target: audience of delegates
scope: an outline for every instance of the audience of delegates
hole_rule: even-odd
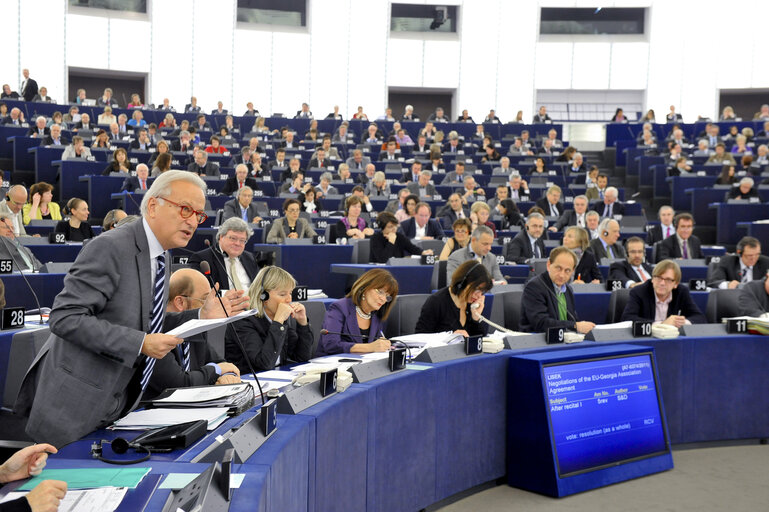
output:
[[[249,372],[251,367],[257,372],[270,370],[278,366],[292,362],[305,362],[312,357],[314,339],[304,304],[292,301],[292,292],[297,284],[293,276],[281,268],[273,266],[266,266],[260,270],[248,289],[249,309],[257,309],[255,314],[233,323],[234,330],[229,328],[225,337],[225,357],[236,365],[240,372]],[[249,361],[245,360],[240,348],[241,341]]]
[[[346,297],[329,304],[323,323],[323,328],[328,334],[321,334],[317,349],[316,356],[344,353],[359,353],[386,352],[390,350],[391,343],[384,335],[386,321],[397,298],[399,288],[397,280],[385,269],[373,269],[366,272],[356,280]]]
[[[486,303],[484,294],[492,289],[493,285],[492,277],[486,266],[474,259],[463,262],[454,269],[447,280],[448,286],[441,289],[429,297],[422,306],[415,328],[416,333],[452,332],[466,337],[486,334],[487,330],[486,324],[479,321]]]
[[[24,225],[28,225],[33,220],[62,220],[61,212],[58,203],[52,201],[53,197],[53,186],[46,182],[38,182],[31,186],[29,192],[29,201],[22,207],[22,216]]]
[[[72,198],[67,202],[66,209],[69,216],[68,219],[59,221],[55,227],[54,232],[64,233],[66,241],[78,242],[95,237],[93,229],[88,222],[89,212],[88,204],[83,200],[79,198]]]
[[[657,263],[652,274],[652,279],[632,288],[630,292],[627,304],[622,314],[621,321],[649,321],[671,325],[679,328],[685,324],[700,323],[706,323],[706,319],[691,297],[688,287],[681,283],[681,269],[675,261],[667,259]]]
[[[285,216],[274,220],[271,225],[266,238],[266,242],[275,244],[284,243],[286,239],[313,238],[316,234],[307,219],[300,217],[302,209],[302,204],[299,199],[289,198],[283,203],[283,209]]]
[[[520,322],[523,332],[545,332],[551,328],[561,328],[573,330],[586,335],[596,325],[592,322],[586,321],[579,321],[576,312],[574,294],[569,282],[577,264],[577,256],[569,249],[565,247],[558,247],[551,250],[546,266],[547,270],[530,280],[524,287]]]

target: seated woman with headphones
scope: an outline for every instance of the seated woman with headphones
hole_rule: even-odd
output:
[[[415,333],[432,333],[450,331],[465,336],[482,335],[486,333],[486,325],[479,320],[485,304],[484,294],[493,288],[492,278],[487,269],[482,264],[475,260],[467,260],[457,268],[452,276],[450,285],[431,295],[424,304],[415,328]]]
[[[384,337],[385,322],[395,302],[398,292],[398,283],[390,273],[383,269],[374,269],[366,272],[355,282],[347,296],[331,304],[328,309],[322,327],[329,332],[321,335],[317,355],[327,355],[341,353],[359,353],[382,352],[390,350],[390,341]]]
[[[266,266],[260,270],[248,290],[250,301],[249,307],[257,310],[256,315],[234,322],[233,326],[255,371],[266,371],[291,361],[301,362],[309,360],[312,356],[313,336],[304,305],[291,301],[296,282],[292,275],[277,266]],[[241,373],[250,373],[249,365],[245,360],[232,331],[228,330],[225,339],[225,358],[237,366]]]
[[[64,233],[67,241],[80,242],[86,239],[94,238],[95,234],[88,222],[89,213],[88,204],[84,200],[77,198],[72,198],[67,202],[66,209],[70,219],[58,221],[54,231],[57,233]]]

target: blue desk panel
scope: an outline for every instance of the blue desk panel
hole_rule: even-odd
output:
[[[276,264],[293,275],[299,284],[312,289],[321,289],[330,297],[344,297],[345,279],[330,272],[330,268],[333,263],[348,262],[352,259],[352,245],[290,245],[256,244],[252,247],[254,251],[276,251]]]
[[[764,219],[769,217],[769,207],[765,204],[756,203],[744,204],[737,204],[717,203],[709,207],[716,210],[717,243],[735,245],[739,239],[739,234],[735,227],[739,221],[754,221]]]
[[[63,281],[66,274],[49,274],[33,273],[24,275],[36,293],[42,307],[51,307],[56,296],[63,288]],[[7,307],[24,307],[27,309],[33,309],[37,308],[33,297],[27,285],[19,273],[15,273],[11,275],[4,275],[0,278],[5,286],[5,294]]]

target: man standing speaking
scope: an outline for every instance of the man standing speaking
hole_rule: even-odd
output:
[[[96,237],[82,249],[64,281],[64,289],[55,299],[50,317],[50,336],[25,376],[16,405],[16,412],[29,417],[26,432],[36,441],[46,441],[60,447],[112,422],[133,409],[137,404],[152,374],[155,362],[177,346],[183,340],[160,332],[164,324],[171,328],[193,318],[214,318],[225,316],[212,290],[202,308],[175,314],[165,312],[171,263],[169,249],[187,246],[199,224],[205,221],[205,183],[191,172],[169,171],[157,178],[144,197],[141,206],[142,219]],[[246,297],[223,299],[231,313],[244,309]]]

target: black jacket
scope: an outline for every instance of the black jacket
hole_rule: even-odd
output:
[[[523,290],[520,327],[522,332],[545,332],[550,328],[562,328],[575,330],[578,319],[576,315],[574,293],[570,286],[566,285],[567,320],[559,320],[557,298],[553,283],[548,273],[544,272],[528,282]]]
[[[637,282],[641,282],[641,279],[631,265],[625,260],[613,262],[610,266],[608,277],[609,282],[617,280],[622,282],[624,287],[628,281]],[[651,265],[643,261],[642,266],[648,277],[648,279],[651,279],[653,270]]]
[[[716,288],[723,282],[737,281],[740,282],[742,278],[742,270],[740,262],[740,256],[736,255],[722,256],[715,268],[707,283],[709,287]],[[769,268],[769,256],[761,255],[752,270],[753,280],[760,280],[765,277]]]
[[[227,273],[224,261],[224,256],[217,244],[215,247],[210,247],[194,254],[190,255],[189,262],[190,267],[200,270],[200,265],[202,261],[208,262],[211,272],[211,276],[214,282],[219,284],[219,290],[227,290],[231,288],[230,283],[230,279]],[[253,281],[259,269],[253,254],[245,249],[240,256],[240,262],[243,266],[249,278]]]
[[[682,258],[682,252],[678,242],[677,236],[671,235],[670,237],[659,243],[657,250],[657,263],[665,259],[671,259]],[[687,242],[688,253],[689,259],[703,259],[704,257],[701,247],[701,243],[698,237],[691,235]]]
[[[238,336],[243,344],[247,355],[255,371],[264,371],[274,369],[279,355],[281,364],[285,364],[289,359],[298,362],[308,361],[312,357],[313,337],[309,322],[306,326],[298,325],[291,317],[284,323],[273,322],[264,317],[251,316],[233,323]],[[249,367],[230,328],[225,338],[225,355],[227,359],[237,366],[242,373],[249,373]]]
[[[656,310],[656,300],[652,281],[650,280],[631,289],[626,307],[622,315],[621,321],[631,320],[636,321],[654,321]],[[679,313],[692,323],[707,323],[706,318],[693,301],[687,286],[680,283],[672,292],[672,298],[668,308],[668,316]]]
[[[215,368],[207,363],[217,363],[223,360],[220,355],[214,352],[208,342],[195,338],[199,336],[205,337],[205,334],[200,334],[187,341],[190,347],[190,371],[183,370],[183,350],[182,343],[164,357],[156,361],[153,372],[144,395],[144,399],[151,399],[158,395],[164,390],[170,388],[213,385],[219,377]]]
[[[370,237],[370,261],[373,263],[386,263],[392,257],[400,258],[406,255],[418,255],[422,253],[422,249],[411,242],[406,236],[399,232],[396,233],[396,238],[395,243],[390,243],[384,236],[380,230]]]
[[[528,260],[534,257],[528,233],[524,227],[524,230],[520,231],[510,242],[506,243],[503,249],[503,254],[506,261],[513,261],[516,263],[524,263]],[[546,250],[542,236],[535,242],[539,249],[541,258],[546,258]]]

